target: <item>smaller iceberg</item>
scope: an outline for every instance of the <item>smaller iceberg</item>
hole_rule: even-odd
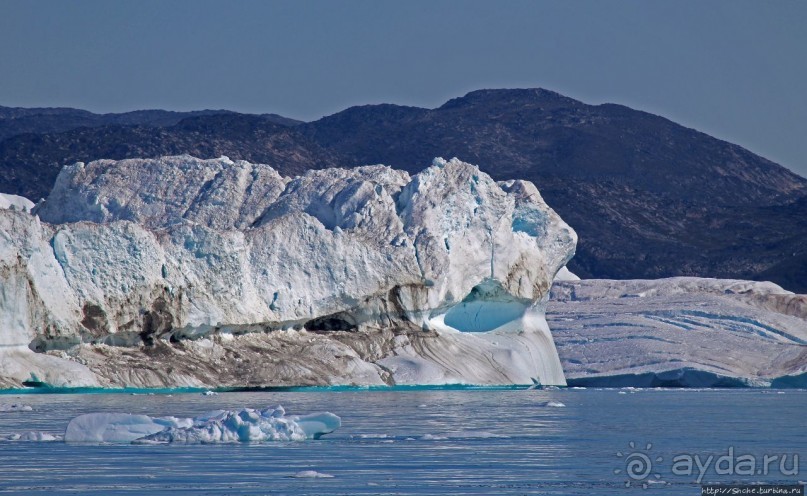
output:
[[[312,470],[307,470],[298,472],[290,477],[295,478],[333,478],[334,476],[330,474],[323,473]]]
[[[10,434],[4,437],[0,437],[0,440],[5,441],[34,441],[39,442],[58,441],[62,438],[57,435],[45,432],[33,431],[29,431],[27,432]]]
[[[341,418],[328,412],[299,416],[286,416],[282,406],[260,410],[247,408],[232,411],[218,410],[193,418],[155,417],[144,415],[113,413],[93,413],[82,415],[71,420],[67,427],[64,438],[65,442],[80,443],[115,443],[158,444],[169,443],[200,444],[278,441],[302,441],[308,439],[317,439],[338,429],[341,425]]]

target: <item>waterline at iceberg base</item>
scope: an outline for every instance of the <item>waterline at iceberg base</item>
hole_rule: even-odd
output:
[[[534,184],[524,181],[496,182],[473,166],[456,160],[436,159],[433,166],[414,176],[383,166],[311,171],[290,180],[265,165],[179,156],[148,160],[98,161],[64,167],[48,199],[29,212],[0,209],[0,385],[13,388],[32,380],[59,387],[241,387],[333,385],[476,384],[566,384],[560,362],[543,312],[554,276],[573,255],[577,235],[544,202]]]

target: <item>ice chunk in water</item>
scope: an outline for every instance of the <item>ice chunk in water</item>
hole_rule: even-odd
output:
[[[177,419],[171,418],[161,419],[154,418],[144,415],[138,415],[118,413],[90,413],[75,418],[68,424],[65,434],[65,442],[71,442],[104,443],[102,442],[119,443],[130,442],[161,431],[174,424],[170,419],[181,422],[186,419]]]
[[[33,431],[11,434],[0,439],[7,441],[36,441],[40,442],[49,441],[57,441],[61,439],[59,436],[45,432]]]
[[[236,411],[216,410],[194,418],[161,417],[157,418],[141,415],[110,413],[93,413],[80,416],[72,420],[68,425],[65,436],[66,442],[177,443],[222,443],[276,441],[299,441],[307,439],[316,439],[339,428],[342,420],[337,416],[328,412],[299,416],[286,416],[283,408],[279,406],[262,410],[246,408]]]
[[[319,472],[312,470],[307,470],[298,472],[290,477],[297,478],[332,478],[335,476],[328,474]]]
[[[318,439],[323,435],[334,431],[341,426],[341,418],[331,413],[325,412],[301,416],[292,416],[291,418],[301,427],[307,438]]]

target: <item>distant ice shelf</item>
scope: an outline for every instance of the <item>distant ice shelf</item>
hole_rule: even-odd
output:
[[[569,385],[609,387],[742,387],[746,386],[807,387],[807,296],[793,294],[772,283],[749,281],[678,277],[658,280],[592,280],[556,282],[553,288],[547,314]]]

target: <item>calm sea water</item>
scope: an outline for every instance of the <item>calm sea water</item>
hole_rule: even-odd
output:
[[[337,432],[317,441],[252,445],[113,445],[79,446],[56,442],[0,442],[0,492],[42,494],[63,493],[120,494],[303,494],[310,495],[485,494],[607,495],[644,494],[700,495],[697,464],[690,475],[673,475],[673,457],[725,457],[723,471],[744,455],[743,472],[753,458],[757,464],[754,475],[716,475],[713,462],[703,476],[703,482],[796,483],[807,478],[807,391],[729,390],[565,390],[475,390],[333,391],[229,393],[206,397],[196,393],[165,395],[92,394],[0,396],[0,403],[22,402],[31,405],[35,411],[0,413],[0,436],[31,430],[61,434],[70,419],[80,414],[99,411],[191,416],[210,410],[283,404],[289,414],[328,410],[341,416],[344,424]],[[763,474],[764,456],[787,456],[784,474],[777,459]],[[334,477],[313,479],[291,477],[303,470],[314,470]],[[793,455],[799,455],[799,466],[793,467]],[[561,402],[565,407],[548,406],[547,402]]]

